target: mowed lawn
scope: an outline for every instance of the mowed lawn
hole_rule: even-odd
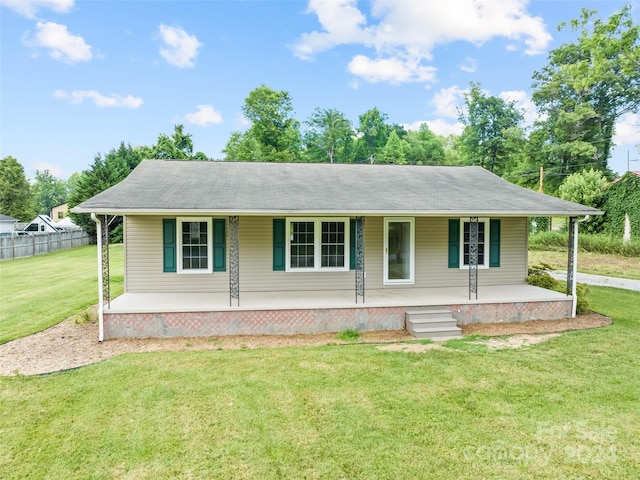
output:
[[[0,262],[0,344],[47,328],[98,302],[97,271],[97,248],[93,246],[80,247],[48,254]],[[111,288],[112,296],[120,295],[123,290],[123,248],[121,244],[110,246],[110,258]]]
[[[272,349],[129,354],[77,370],[38,377],[0,377],[0,478],[131,479],[185,479],[216,478],[287,479],[544,478],[640,478],[640,376],[638,292],[592,287],[592,307],[614,318],[614,324],[605,328],[566,333],[532,347],[493,351],[468,341],[451,343],[458,348],[414,353],[382,351],[374,345],[357,345]]]

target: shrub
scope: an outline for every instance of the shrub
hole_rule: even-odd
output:
[[[552,277],[549,272],[555,269],[544,262],[539,265],[529,267],[528,272],[527,283],[532,285],[566,294],[566,285]],[[579,283],[576,287],[576,298],[577,296],[576,309],[576,313],[583,313],[588,311],[589,304],[588,296],[591,290],[585,285]]]

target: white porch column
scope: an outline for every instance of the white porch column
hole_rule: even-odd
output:
[[[572,282],[571,288],[572,298],[572,318],[576,318],[577,308],[577,283],[576,279],[577,273],[578,244],[578,223],[575,218],[571,217],[570,227],[573,228],[573,233],[572,237],[573,241],[573,245],[571,245],[572,253],[571,252],[572,258],[572,270],[571,274]]]
[[[103,283],[104,285],[103,272],[102,238],[102,222],[98,219],[94,213],[92,213],[91,218],[96,224],[97,250],[98,280],[98,291],[99,295],[98,308],[99,338],[99,342],[104,342],[104,333],[103,316],[104,302]]]
[[[567,294],[571,293],[572,297],[572,318],[575,318],[577,313],[577,270],[578,248],[578,224],[589,220],[590,216],[586,215],[583,219],[578,219],[575,217],[569,217],[569,256],[567,272]]]

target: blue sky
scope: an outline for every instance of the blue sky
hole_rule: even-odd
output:
[[[172,134],[174,124],[182,123],[193,138],[195,149],[218,159],[232,131],[248,128],[240,110],[250,91],[262,84],[291,93],[296,118],[303,122],[316,107],[340,109],[357,125],[357,116],[374,107],[387,114],[390,121],[415,128],[425,120],[434,132],[445,135],[461,132],[455,113],[470,82],[479,82],[488,93],[520,102],[530,123],[535,119],[535,108],[530,102],[532,73],[546,64],[548,51],[577,36],[568,29],[558,32],[557,24],[577,17],[582,7],[597,9],[603,18],[623,7],[623,1],[429,0],[375,0],[367,3],[354,0],[225,1],[221,0],[178,1],[0,0],[0,158],[11,155],[20,161],[29,177],[44,168],[62,179],[89,167],[97,153],[106,153],[122,141],[135,145],[153,145],[160,133]],[[640,157],[640,114],[628,114],[619,121],[611,169],[621,173],[627,170],[627,151],[632,159]],[[640,22],[640,1],[632,0],[634,18]],[[640,162],[631,163],[631,170],[640,170]]]

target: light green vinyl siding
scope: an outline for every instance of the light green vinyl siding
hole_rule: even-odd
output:
[[[416,251],[415,280],[414,285],[383,285],[383,233],[384,217],[366,217],[365,222],[365,249],[366,289],[459,287],[468,285],[468,270],[448,268],[448,218],[415,217],[415,247]],[[273,217],[240,217],[240,290],[245,292],[256,291],[290,291],[294,292],[336,290],[354,290],[354,271],[338,272],[297,272],[273,271]],[[215,272],[211,274],[189,274],[163,273],[162,217],[129,216],[126,220],[126,288],[128,292],[228,292],[229,284],[228,272]],[[527,268],[527,218],[501,218],[500,268],[479,269],[479,285],[521,284],[525,282]]]
[[[227,272],[217,272],[205,274],[183,274],[163,272],[163,217],[157,216],[128,216],[126,220],[126,264],[125,269],[126,291],[132,293],[150,293],[165,292],[188,293],[221,293],[228,292],[229,278]]]

